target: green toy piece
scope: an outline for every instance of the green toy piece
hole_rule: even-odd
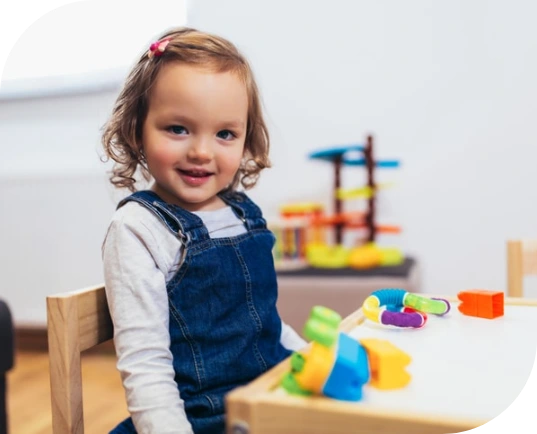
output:
[[[303,332],[307,339],[317,342],[326,347],[331,347],[337,341],[338,335],[338,328],[341,321],[341,317],[337,312],[322,306],[313,307],[308,320],[305,325]]]
[[[302,352],[294,352],[291,356],[290,361],[291,369],[280,379],[280,385],[290,394],[305,397],[312,395],[322,395],[340,400],[357,401],[362,398],[362,387],[370,380],[370,369],[366,349],[356,340],[350,336],[339,331],[341,316],[336,312],[328,308],[316,305],[312,310],[305,326],[304,335],[313,342]]]
[[[291,372],[287,372],[284,376],[281,381],[281,386],[289,393],[294,395],[307,396],[311,396],[313,393],[310,391],[301,388],[297,382],[295,377]]]

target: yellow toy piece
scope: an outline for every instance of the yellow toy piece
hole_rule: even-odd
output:
[[[411,357],[391,343],[390,341],[371,338],[366,339],[361,339],[360,342],[365,348],[369,359],[371,374],[371,386],[381,389],[395,389],[404,387],[410,382],[411,378],[410,374],[405,371],[405,367],[409,365],[411,361]]]
[[[380,248],[374,243],[368,243],[361,246],[353,248],[350,252],[348,262],[349,260],[349,266],[353,268],[360,269],[372,268],[377,266],[381,264],[382,260],[382,252]]]
[[[303,202],[301,203],[293,203],[284,205],[280,207],[280,213],[284,216],[309,215],[318,213],[322,213],[324,211],[324,207],[322,204],[314,202]]]
[[[342,245],[329,246],[323,243],[311,243],[306,248],[306,256],[307,260],[312,266],[320,268],[343,268],[348,266],[350,249]]]
[[[351,249],[349,255],[349,266],[358,269],[365,269],[380,266],[394,266],[402,264],[404,261],[404,255],[398,248],[380,247],[373,243],[366,243],[364,245]]]
[[[336,191],[337,197],[338,199],[345,200],[357,198],[363,198],[367,199],[373,196],[374,189],[368,186],[367,186],[351,189],[341,189],[341,188]]]
[[[362,310],[366,318],[374,322],[379,323],[381,322],[380,317],[380,301],[378,297],[367,297],[363,304],[363,308]]]
[[[404,256],[403,252],[399,249],[394,247],[381,247],[382,255],[381,264],[379,265],[386,266],[394,266],[402,264],[404,261]]]
[[[342,200],[346,200],[358,198],[368,199],[372,197],[375,191],[375,189],[371,187],[366,185],[366,186],[356,188],[346,189],[339,188],[336,192],[337,198]],[[382,184],[379,184],[376,186],[376,190],[392,187],[394,183],[386,183]]]
[[[323,387],[331,371],[335,361],[335,353],[333,349],[322,345],[317,342],[312,342],[311,347],[307,353],[301,353],[305,362],[302,371],[295,374],[296,381],[301,388],[318,394],[322,393]]]

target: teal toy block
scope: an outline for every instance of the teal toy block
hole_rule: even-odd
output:
[[[370,380],[370,372],[367,354],[365,349],[358,341],[343,333],[339,333],[337,354],[335,362],[331,372],[323,388],[323,394],[336,399],[351,401],[357,401],[361,399],[362,395],[362,386]]]

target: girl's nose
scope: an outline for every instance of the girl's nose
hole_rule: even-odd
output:
[[[211,146],[209,140],[202,138],[198,138],[193,140],[189,149],[188,154],[188,158],[189,158],[195,161],[208,161],[212,159],[212,151]]]

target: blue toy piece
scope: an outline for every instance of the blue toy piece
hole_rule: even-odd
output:
[[[365,148],[361,145],[347,145],[343,146],[333,147],[326,149],[316,151],[310,154],[308,158],[315,159],[319,159],[328,161],[333,162],[336,158],[341,157],[350,152],[363,152]]]
[[[323,394],[336,399],[352,401],[359,401],[362,397],[362,386],[368,382],[370,378],[370,372],[368,358],[365,348],[357,341],[344,333],[340,333],[335,363],[323,389]]]
[[[375,167],[388,168],[398,168],[399,166],[399,161],[397,160],[379,160],[374,162]],[[350,159],[344,159],[344,164],[351,166],[366,166],[368,162],[364,159],[354,159],[348,158]]]
[[[322,306],[315,306],[312,310],[304,328],[304,335],[312,341],[309,351],[303,354],[296,352],[291,356],[291,372],[286,373],[282,379],[281,384],[289,393],[306,396],[313,392],[337,399],[351,401],[356,401],[362,399],[362,386],[370,380],[370,370],[367,352],[359,342],[348,335],[337,330],[341,322],[341,317],[337,312]]]

